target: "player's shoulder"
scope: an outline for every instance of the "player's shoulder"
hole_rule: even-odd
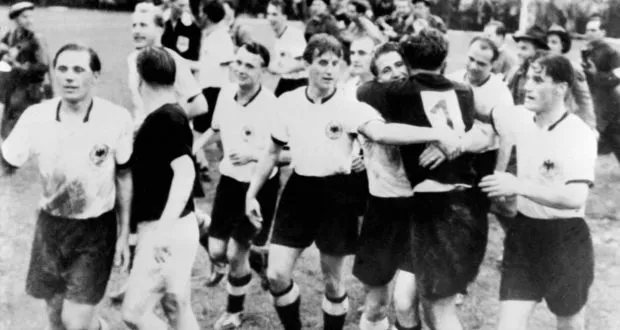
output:
[[[306,100],[306,86],[302,86],[293,90],[285,92],[278,97],[279,103],[284,103],[294,105]]]
[[[446,74],[446,78],[456,82],[463,82],[466,74],[466,70],[464,69],[459,69],[461,70],[454,71],[450,73]]]
[[[578,140],[596,140],[596,135],[593,129],[589,126],[579,117],[573,113],[569,113],[564,121],[565,121],[562,126],[563,130],[566,134],[567,138]]]
[[[54,121],[56,117],[56,112],[61,101],[60,97],[55,97],[30,106],[26,109],[20,117],[20,121],[24,121],[30,123],[41,123]]]
[[[93,107],[100,109],[100,113],[104,115],[104,117],[110,120],[117,122],[130,121],[132,120],[131,115],[128,109],[122,106],[104,98],[100,97],[93,97]]]

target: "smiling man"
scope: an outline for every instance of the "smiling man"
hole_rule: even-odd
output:
[[[92,94],[102,68],[99,57],[92,49],[76,44],[66,44],[57,52],[53,61],[54,75],[61,97],[32,106],[26,110],[13,131],[2,144],[0,175],[10,172],[23,165],[31,158],[36,158],[43,184],[43,194],[40,203],[25,290],[33,297],[46,300],[50,329],[101,329],[105,326],[96,316],[96,307],[103,297],[107,285],[116,251],[116,265],[127,265],[129,254],[127,242],[129,233],[129,209],[132,190],[131,173],[127,167],[132,151],[132,123],[129,111]],[[117,228],[117,216],[120,222]]]
[[[514,143],[519,156],[517,160],[517,175],[501,172],[485,177],[479,185],[489,196],[503,198],[516,196],[518,213],[511,225],[504,243],[504,251],[500,292],[501,305],[499,329],[526,330],[529,319],[537,303],[544,299],[552,313],[557,316],[557,328],[561,330],[576,329],[585,329],[584,309],[593,279],[594,265],[592,241],[589,229],[584,219],[587,196],[594,179],[594,170],[597,153],[595,133],[580,119],[567,111],[563,100],[573,80],[573,69],[569,60],[560,55],[549,55],[537,59],[530,65],[525,86],[525,105],[506,111],[494,110],[492,117],[500,137]]]
[[[251,43],[240,46],[231,67],[235,84],[223,87],[214,114],[212,126],[194,143],[194,149],[200,149],[220,138],[222,142],[224,155],[220,167],[221,177],[216,190],[208,241],[209,255],[214,263],[230,263],[230,270],[228,276],[227,290],[229,295],[226,311],[215,324],[215,329],[234,329],[241,325],[245,296],[248,291],[252,276],[248,259],[251,245],[264,246],[269,235],[279,189],[279,175],[277,168],[273,170],[267,183],[258,195],[265,222],[258,232],[245,215],[244,210],[245,195],[258,161],[269,144],[272,124],[275,119],[273,107],[277,100],[271,91],[262,87],[261,79],[266,67],[271,63],[268,51],[262,44]]]
[[[368,140],[389,144],[425,143],[431,141],[440,141],[455,147],[456,134],[443,130],[396,124],[386,124],[371,107],[348,97],[336,89],[344,48],[335,37],[319,33],[311,38],[304,52],[309,80],[309,86],[283,95],[278,102],[277,116],[271,133],[272,141],[256,168],[246,195],[246,213],[251,221],[260,228],[262,221],[258,193],[270,176],[285,145],[289,145],[294,171],[281,196],[275,220],[269,255],[268,280],[278,315],[286,330],[301,330],[300,305],[300,292],[292,277],[294,267],[303,250],[315,242],[319,250],[325,288],[322,304],[325,330],[339,330],[343,328],[349,304],[344,283],[344,265],[345,257],[355,252],[358,229],[357,205],[351,196],[352,190],[349,177],[352,167],[353,144],[358,134],[363,134]]]
[[[128,66],[128,77],[129,87],[132,96],[134,120],[136,121],[136,128],[139,126],[146,115],[144,111],[144,101],[141,96],[139,90],[139,78],[136,61],[139,51],[146,47],[160,47],[164,28],[164,21],[161,11],[156,7],[149,3],[141,3],[136,6],[135,12],[132,15],[132,34],[134,46],[136,50],[129,55],[127,60]],[[197,82],[191,72],[191,70],[185,59],[173,50],[165,48],[173,57],[177,68],[174,87],[178,102],[185,110],[188,116],[192,118],[203,113],[207,113],[207,103]]]

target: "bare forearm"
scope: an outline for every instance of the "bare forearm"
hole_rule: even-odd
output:
[[[279,157],[280,152],[274,152],[269,149],[259,161],[256,166],[254,174],[251,180],[250,185],[246,194],[246,200],[250,200],[255,198],[262,187],[268,179],[273,169],[276,165]]]
[[[378,143],[392,145],[404,145],[439,141],[442,137],[437,130],[429,127],[421,127],[403,124],[399,124],[395,123],[387,124],[379,122],[373,122],[365,125],[360,129],[360,133],[370,140]]]
[[[488,148],[492,145],[494,138],[494,133],[492,128],[490,125],[486,124],[476,121],[473,128],[466,133],[462,138],[461,142],[463,151],[475,153],[480,152]]]
[[[119,237],[128,237],[130,229],[129,228],[131,212],[131,203],[133,192],[132,172],[128,169],[118,170],[116,177],[116,189],[117,211],[119,222]]]
[[[543,185],[528,181],[522,180],[520,184],[519,194],[524,197],[529,199],[539,204],[549,207],[559,209],[579,209],[585,205],[587,194],[587,188],[585,184],[565,185]],[[584,185],[582,188],[575,185]]]
[[[207,102],[205,98],[202,94],[198,94],[200,95],[195,96],[192,100],[186,103],[187,114],[190,119],[191,119],[200,115],[208,112],[208,107]]]

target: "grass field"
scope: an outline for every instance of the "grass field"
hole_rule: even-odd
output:
[[[24,291],[25,276],[29,260],[30,246],[33,234],[35,208],[41,190],[34,165],[28,165],[13,177],[0,179],[0,330],[32,330],[45,328],[45,311],[43,303],[27,296]],[[588,210],[588,221],[593,233],[596,252],[596,280],[592,289],[587,317],[588,330],[620,330],[620,230],[618,202],[620,187],[620,173],[617,162],[612,156],[603,156],[598,160],[596,185],[591,195]],[[103,71],[98,92],[102,96],[129,107],[129,93],[126,87],[126,56],[131,51],[130,18],[128,13],[76,10],[39,9],[34,14],[37,28],[46,35],[52,53],[68,41],[80,41],[93,46],[102,57]],[[494,219],[491,223],[488,251],[477,280],[471,286],[460,313],[466,329],[495,329],[499,307],[498,298],[499,272],[496,260],[500,254],[503,235]],[[316,249],[312,248],[305,252],[295,272],[295,278],[302,290],[302,313],[306,329],[320,329],[322,325],[320,272]],[[203,329],[211,329],[226,301],[224,285],[211,289],[203,286],[207,263],[205,253],[201,250],[194,268],[193,291],[193,308]],[[247,311],[243,329],[280,329],[279,325],[268,294],[255,282],[246,301]],[[473,34],[455,31],[449,34],[451,44],[448,71],[463,67],[465,50]],[[349,273],[346,284],[353,303],[347,322],[347,329],[357,329],[359,314],[355,312],[363,300],[363,286]],[[555,326],[553,317],[542,305],[537,309],[531,324],[531,329],[549,329]],[[117,306],[112,306],[105,299],[101,305],[101,312],[115,329],[124,329]],[[263,26],[254,29],[269,43],[269,30]],[[115,287],[124,276],[115,272],[109,287]],[[208,190],[209,202],[202,206],[209,210],[214,183],[205,186]],[[6,8],[0,8],[0,17],[6,17]],[[570,55],[577,59],[578,49]],[[575,49],[579,48],[582,43],[576,42]]]

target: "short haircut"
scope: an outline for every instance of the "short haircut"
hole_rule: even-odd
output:
[[[422,29],[418,34],[413,34],[407,37],[401,44],[406,61],[412,69],[437,70],[442,66],[447,56],[449,44],[448,41],[442,32],[433,28]]]
[[[472,39],[470,43],[470,47],[476,42],[480,44],[480,48],[483,50],[491,50],[492,54],[491,63],[495,62],[499,57],[499,50],[498,48],[493,41],[486,37],[481,36],[477,36]]]
[[[383,55],[388,53],[395,52],[400,55],[404,62],[404,58],[402,50],[399,44],[395,42],[387,42],[377,47],[373,55],[370,65],[370,70],[373,75],[376,76],[378,75],[378,68],[376,63],[377,59]]]
[[[567,83],[569,86],[573,84],[575,74],[573,67],[570,61],[565,56],[552,54],[547,53],[536,59],[531,63],[540,65],[544,70],[546,75],[550,77],[555,83]]]
[[[153,15],[153,20],[154,24],[158,27],[163,28],[165,23],[162,10],[150,3],[142,2],[137,4],[135,8],[134,13],[149,14]]]
[[[308,63],[312,63],[314,59],[324,54],[329,52],[333,52],[336,56],[341,57],[343,56],[343,47],[340,41],[335,37],[324,33],[320,33],[311,37],[303,53],[303,59]]]
[[[62,53],[70,51],[79,52],[85,52],[89,54],[89,68],[95,73],[101,72],[102,65],[99,57],[95,50],[90,47],[83,45],[75,43],[69,43],[62,46],[56,53],[53,59],[52,63],[55,68],[58,58]]]
[[[306,25],[304,36],[307,43],[314,35],[323,33],[331,35],[337,38],[340,38],[340,28],[338,27],[338,23],[335,17],[331,15],[326,13],[322,13],[314,16],[310,19]]]
[[[495,20],[490,20],[485,27],[489,27],[490,26],[495,27],[495,33],[504,37],[507,34],[507,30],[503,22]]]
[[[218,23],[222,21],[225,16],[225,11],[223,5],[219,1],[215,0],[211,0],[206,2],[202,9],[203,13],[210,21],[214,23]]]
[[[590,58],[598,71],[603,72],[610,72],[614,69],[620,67],[620,53],[614,49],[611,45],[606,42],[602,40],[594,40],[587,45],[590,50]]]
[[[146,47],[139,52],[136,62],[137,66],[137,70],[139,75],[143,81],[150,85],[161,86],[173,86],[175,82],[176,72],[176,65],[172,55],[162,47]]]
[[[252,54],[257,55],[261,58],[265,67],[268,67],[270,63],[270,54],[268,49],[263,45],[257,42],[249,42],[241,45],[239,49],[243,48],[247,51]]]
[[[280,13],[285,14],[286,7],[286,3],[282,0],[270,0],[267,5],[271,5],[279,9]],[[268,6],[264,7],[267,8],[267,7]]]
[[[588,23],[591,22],[599,22],[599,29],[602,30],[606,30],[606,25],[604,20],[603,17],[597,14],[590,16],[589,20],[588,18]]]

